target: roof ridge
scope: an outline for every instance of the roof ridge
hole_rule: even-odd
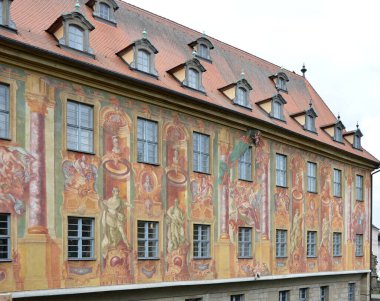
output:
[[[290,73],[300,77],[304,77],[303,76],[295,72],[285,68],[277,64],[271,62],[265,59],[255,55],[245,50],[239,48],[212,36],[206,34],[207,37],[211,38],[221,44],[225,45],[225,46],[236,50],[242,53],[251,57],[253,57],[263,62],[271,65],[280,69],[286,70]],[[158,19],[165,20],[180,27],[199,34],[200,35],[202,35],[202,33],[190,27],[173,20],[163,16],[157,14],[140,7],[130,3],[124,0],[116,0],[121,3],[122,3],[122,5],[134,7],[136,9],[144,12]]]

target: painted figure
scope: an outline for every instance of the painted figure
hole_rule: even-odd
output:
[[[152,192],[153,190],[153,186],[151,180],[151,178],[149,174],[147,174],[145,178],[143,186],[145,191],[148,192]]]
[[[169,208],[167,212],[168,234],[168,251],[170,252],[175,250],[179,248],[185,241],[185,235],[183,226],[185,221],[185,218],[183,213],[179,207],[179,200],[175,198],[174,205]]]
[[[107,200],[103,200],[101,203],[101,207],[103,208],[102,220],[102,224],[104,231],[104,237],[102,243],[102,251],[104,256],[105,256],[109,247],[116,247],[121,240],[123,241],[127,248],[129,248],[129,244],[127,238],[124,228],[125,219],[124,210],[125,206],[129,206],[119,197],[119,188],[114,187],[112,191],[112,197]]]
[[[299,209],[296,209],[296,212],[293,218],[293,223],[291,233],[291,239],[290,252],[292,253],[299,247],[301,242],[302,228],[302,216],[299,211]]]
[[[330,247],[329,242],[330,242],[329,238],[331,231],[329,223],[326,217],[323,218],[322,227],[322,238],[321,240],[320,247],[325,246],[326,250],[329,251]]]

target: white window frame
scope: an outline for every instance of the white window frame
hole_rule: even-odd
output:
[[[320,289],[320,301],[328,301],[329,297],[329,287],[327,286],[321,286]]]
[[[138,259],[159,259],[159,237],[158,239],[159,231],[159,223],[155,221],[137,221],[138,235]]]
[[[85,30],[81,27],[77,25],[73,24],[69,24],[68,27],[68,46],[71,48],[81,51],[85,51]],[[75,29],[76,31],[74,32],[70,29]],[[81,34],[81,36],[78,35],[79,31]],[[80,44],[79,42],[80,40]]]
[[[231,295],[230,297],[230,301],[244,301],[245,297],[244,299],[244,294],[240,294],[236,295]]]
[[[67,123],[67,130],[66,135],[67,143],[67,149],[69,150],[82,152],[87,153],[94,153],[94,110],[93,106],[86,104],[81,103],[76,101],[68,100],[66,106],[67,104],[67,117],[66,115]],[[70,116],[69,115],[69,106],[76,106],[76,114],[75,119],[76,117],[77,124],[71,123],[69,121]],[[83,121],[82,112],[83,109],[89,110],[88,122],[89,126],[88,127],[83,125]],[[70,139],[70,130],[77,131],[77,137],[76,141],[72,141],[77,145],[75,146],[69,143]],[[88,148],[85,148],[83,142],[82,133],[90,134],[89,139],[89,143]]]
[[[241,258],[252,258],[252,228],[250,227],[239,227],[238,232],[238,257]]]
[[[356,234],[355,243],[355,256],[359,257],[363,256],[363,235],[361,234]]]
[[[338,169],[333,169],[333,187],[334,197],[341,197],[342,195],[342,171]]]
[[[206,259],[210,258],[210,253],[211,255],[210,248],[211,243],[210,238],[211,227],[210,225],[200,224],[194,224],[193,227],[193,258],[196,259]]]
[[[309,294],[309,289],[307,288],[300,288],[299,291],[299,301],[308,301],[309,299],[308,292]]]
[[[276,154],[276,186],[283,187],[287,187],[287,156],[282,154]]]
[[[157,165],[159,163],[158,158],[158,122],[139,117],[137,120],[137,161],[140,163],[145,163]],[[148,132],[151,131],[151,133]]]
[[[317,232],[315,231],[307,231],[307,257],[315,257],[317,256],[316,252],[317,244]]]
[[[239,179],[242,180],[248,181],[252,181],[252,148],[251,146],[247,148],[247,149],[242,155],[239,159],[238,165]]]
[[[0,139],[10,139],[10,91],[10,87],[8,84],[0,83],[0,91],[4,91],[3,95],[0,95],[1,97],[4,96],[4,106],[0,105],[0,117],[4,118],[4,122],[5,123],[0,123]],[[1,118],[0,121],[1,122]]]
[[[355,301],[355,296],[356,284],[354,283],[349,283],[348,286],[348,301]]]
[[[99,5],[99,17],[106,20],[111,21],[112,12],[111,11],[112,8],[106,3],[104,2],[100,2]],[[104,15],[103,13],[105,12],[102,10],[102,7],[107,7],[108,11],[108,15]]]
[[[94,244],[95,238],[95,219],[91,217],[83,217],[69,216],[68,219],[67,238],[68,236],[67,245],[67,252],[68,260],[94,260],[95,255],[95,248]],[[85,251],[83,250],[84,246],[83,242],[89,242],[90,249],[88,252],[90,253],[89,256],[84,256]],[[74,230],[70,230],[70,225],[77,226],[77,235],[70,235],[70,231],[76,231]],[[77,246],[70,244],[70,241],[77,241]],[[70,256],[70,252],[76,252],[77,252],[77,256]],[[85,232],[84,226],[89,226],[90,230]],[[90,224],[85,224],[82,222],[86,221],[90,221]],[[89,232],[88,236],[82,235],[86,232]],[[70,247],[74,247],[72,251],[70,249]],[[74,250],[76,246],[76,251]]]
[[[204,173],[209,174],[210,172],[210,136],[206,134],[204,134],[197,132],[193,132],[193,171],[196,172]]]
[[[3,261],[10,261],[11,259],[11,215],[7,213],[0,213],[0,262]],[[1,249],[6,248],[5,252]]]
[[[194,68],[190,67],[189,68],[187,74],[188,78],[187,79],[188,87],[193,88],[191,89],[199,90],[200,86],[200,72]]]
[[[340,232],[333,232],[333,256],[335,257],[342,256],[342,233]]]
[[[151,73],[151,53],[148,51],[142,48],[141,48],[137,50],[137,52],[136,69],[143,72],[147,73]]]
[[[289,298],[289,291],[287,290],[285,291],[279,291],[279,301],[287,301],[291,300]]]
[[[283,258],[287,257],[287,230],[281,229],[277,229],[276,232],[276,257],[279,258]]]
[[[307,162],[307,168],[308,188],[308,192],[317,193],[317,164],[313,162]]]
[[[356,187],[356,200],[358,201],[362,201],[364,200],[363,185],[364,181],[364,177],[361,175],[356,175],[356,181],[355,179]]]

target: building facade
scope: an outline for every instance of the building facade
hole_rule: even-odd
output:
[[[75,1],[45,0],[3,0],[0,35],[0,292],[22,300],[235,300],[369,300],[371,208],[371,171],[379,166],[379,161],[360,146],[361,130],[346,131],[340,117],[336,118],[304,77],[286,70],[204,35],[120,1],[106,0]]]

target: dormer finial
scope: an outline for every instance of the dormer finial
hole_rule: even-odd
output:
[[[301,71],[303,75],[304,78],[305,76],[305,74],[307,70],[305,67],[305,63],[304,62],[301,70]]]
[[[240,75],[240,79],[242,79],[240,80],[245,79],[245,73],[243,68]]]
[[[309,106],[311,109],[313,105],[312,100],[311,98],[309,102]]]
[[[79,0],[76,0],[75,9],[76,12],[79,12],[80,10],[80,5]]]
[[[202,37],[206,37],[206,33],[205,30],[203,30],[202,35]]]
[[[193,58],[196,58],[197,54],[196,50],[194,49],[196,48],[193,48],[192,55]]]
[[[338,116],[337,117],[339,122],[340,120],[340,113],[338,111]]]
[[[142,35],[143,39],[147,39],[148,35],[148,34],[145,28],[144,29],[142,32]]]
[[[357,129],[359,129],[359,125],[357,120],[357,126],[356,124]]]

